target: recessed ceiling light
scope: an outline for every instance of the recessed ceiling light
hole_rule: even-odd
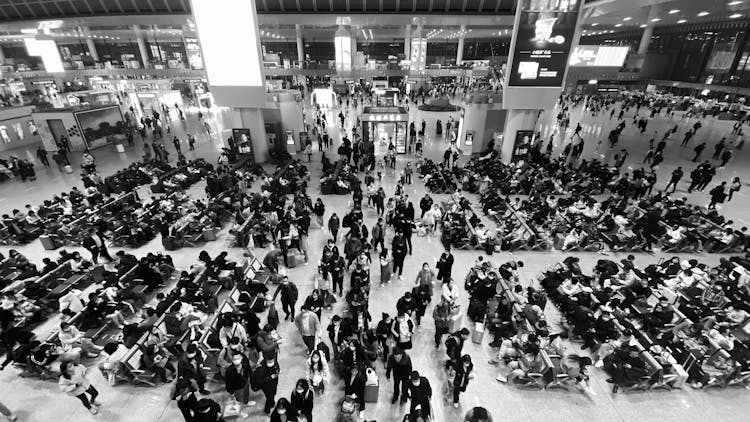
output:
[[[600,25],[597,23],[592,23],[591,26],[594,27]]]
[[[645,28],[648,26],[646,24],[642,24],[641,23],[640,28]]]
[[[684,19],[681,19],[676,22],[679,24],[685,23],[688,21]]]
[[[623,25],[620,23],[613,25],[616,27],[620,27]]]
[[[624,19],[623,17],[623,21],[629,21],[633,18],[629,17],[625,17]]]
[[[654,18],[650,20],[652,21],[650,22],[658,22],[662,19],[658,18]]]
[[[668,12],[670,14],[675,14],[680,12],[680,10],[678,9],[673,9]]]
[[[729,16],[729,18],[734,19],[742,17],[742,15],[738,13],[734,14],[733,14]]]
[[[732,1],[728,3],[729,6],[733,6],[738,5],[742,3],[742,1]]]
[[[706,11],[702,11],[697,14],[697,16],[701,17],[709,15],[710,13]]]

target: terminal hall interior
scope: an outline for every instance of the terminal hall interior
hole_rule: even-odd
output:
[[[6,0],[0,2],[0,420],[40,422],[175,422],[270,421],[274,422],[735,421],[750,413],[750,185],[750,156],[744,140],[750,124],[750,0]]]

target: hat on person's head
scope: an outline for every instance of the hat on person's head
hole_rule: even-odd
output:
[[[414,381],[420,379],[420,375],[418,371],[412,371],[410,375],[410,380]]]
[[[622,259],[621,262],[623,266],[624,269],[633,269],[634,267],[632,261],[626,259]]]

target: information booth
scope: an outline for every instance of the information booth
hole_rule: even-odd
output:
[[[409,116],[405,109],[401,107],[365,107],[361,117],[362,129],[362,137],[365,142],[373,142],[374,146],[375,154],[383,154],[387,152],[389,142],[392,141],[398,154],[405,154],[408,131],[408,126]]]

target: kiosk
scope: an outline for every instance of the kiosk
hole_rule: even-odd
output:
[[[373,142],[375,154],[381,154],[387,152],[389,142],[393,141],[397,154],[406,154],[409,115],[403,107],[365,107],[361,117],[363,142]]]

